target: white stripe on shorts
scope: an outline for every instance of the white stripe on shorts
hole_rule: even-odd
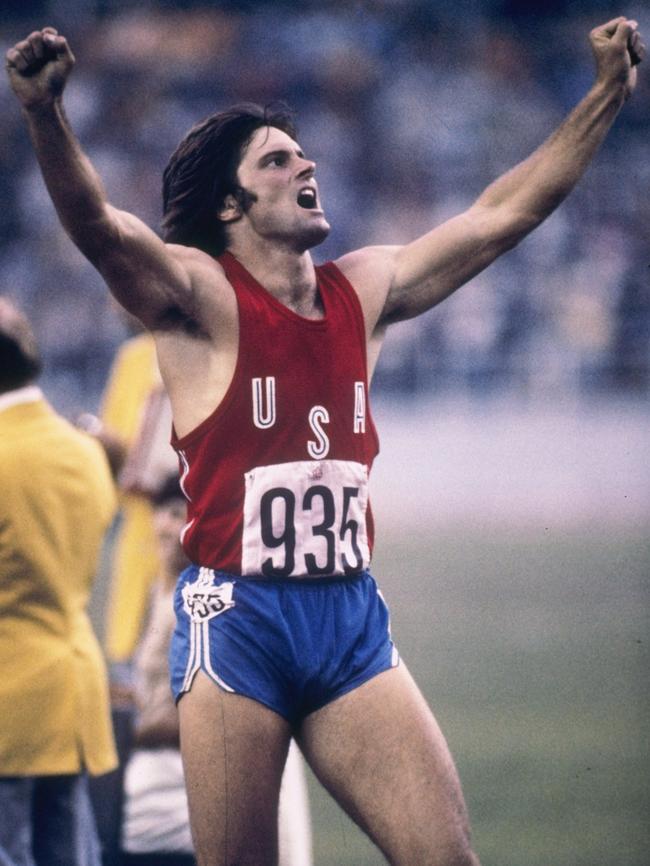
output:
[[[190,621],[190,651],[184,679],[182,685],[181,692],[185,692],[189,690],[195,674],[200,667],[200,646],[197,648],[197,636],[200,644],[200,632],[197,632],[198,628],[198,624]]]
[[[209,620],[202,623],[203,637],[203,660],[205,672],[221,687],[228,692],[234,693],[234,689],[225,683],[212,668],[210,654],[209,631]]]
[[[189,692],[195,675],[202,667],[211,679],[227,692],[234,693],[234,689],[227,684],[214,670],[211,662],[210,653],[209,621],[200,622],[190,622],[190,650],[186,670],[181,689],[181,693]]]

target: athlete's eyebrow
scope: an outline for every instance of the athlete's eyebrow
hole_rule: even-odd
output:
[[[258,161],[258,165],[261,166],[267,162],[279,156],[290,156],[292,152],[289,148],[278,148],[262,155]],[[293,152],[300,158],[304,158],[304,153],[301,148],[297,147]]]

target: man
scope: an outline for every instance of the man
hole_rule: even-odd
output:
[[[389,640],[387,610],[367,569],[374,531],[367,501],[367,475],[378,446],[367,404],[367,389],[387,326],[430,309],[511,247],[549,215],[578,181],[636,83],[636,64],[645,52],[635,22],[618,17],[590,33],[598,71],[593,88],[559,128],[531,157],[491,185],[467,211],[405,246],[364,248],[316,269],[308,252],[329,234],[314,176],[315,166],[301,152],[287,117],[244,106],[209,118],[190,132],[173,156],[164,175],[165,244],[136,218],[109,206],[99,179],[68,128],[60,99],[74,59],[65,39],[50,28],[33,33],[7,53],[10,80],[21,104],[45,181],[65,229],[103,275],[117,299],[153,333],[174,419],[174,441],[183,467],[182,484],[190,506],[183,544],[194,565],[179,583],[172,677],[179,700],[182,746],[197,859],[200,864],[274,864],[277,860],[276,814],[281,773],[292,732],[320,780],[394,864],[475,864],[459,781],[442,733]]]
[[[0,297],[0,578],[0,660],[4,668],[0,690],[0,862],[5,866],[64,864],[68,866],[100,866],[100,853],[87,790],[86,771],[94,775],[110,771],[116,762],[110,722],[107,679],[103,659],[86,611],[103,537],[116,507],[114,487],[103,449],[92,438],[72,427],[51,409],[34,383],[41,366],[33,334],[25,318],[5,299]]]

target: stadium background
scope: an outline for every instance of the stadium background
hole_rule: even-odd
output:
[[[650,486],[648,435],[650,379],[650,70],[642,68],[640,86],[577,191],[542,228],[440,308],[392,330],[374,384],[375,412],[383,442],[372,489],[379,531],[375,570],[392,607],[395,638],[442,724],[459,764],[483,866],[646,866],[648,849],[648,601]],[[52,23],[69,37],[79,63],[67,91],[67,113],[116,204],[159,226],[160,173],[178,140],[195,120],[238,99],[286,99],[297,111],[301,144],[318,163],[317,175],[333,232],[316,254],[319,262],[366,243],[401,243],[468,205],[495,176],[532,151],[587,90],[593,75],[587,31],[618,13],[636,17],[650,35],[650,14],[645,3],[369,0],[365,2],[82,2],[5,2],[0,27],[2,50],[35,28]],[[96,409],[111,359],[126,330],[98,277],[60,230],[34,162],[17,107],[4,78],[0,83],[0,290],[18,300],[33,321],[47,360],[43,385],[53,403],[68,416]],[[313,789],[316,866],[377,864],[378,855],[322,792]],[[101,630],[103,587],[101,580],[93,612]]]

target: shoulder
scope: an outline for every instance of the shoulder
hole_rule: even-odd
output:
[[[234,300],[234,291],[226,275],[224,268],[216,258],[198,248],[175,244],[166,244],[168,252],[177,264],[183,268],[188,275],[191,289],[191,315],[201,327],[207,326],[215,313],[222,313],[233,308]]]
[[[353,275],[361,280],[380,277],[385,268],[393,263],[401,247],[397,245],[375,245],[348,252],[333,262],[349,277]]]
[[[397,253],[401,248],[397,246],[370,246],[345,254],[333,262],[350,282],[357,293],[363,310],[369,335],[373,333],[381,318],[392,283]]]
[[[180,244],[166,243],[165,247],[168,253],[176,263],[186,269],[190,276],[199,277],[207,275],[212,279],[227,281],[224,269],[217,258],[198,248]]]

